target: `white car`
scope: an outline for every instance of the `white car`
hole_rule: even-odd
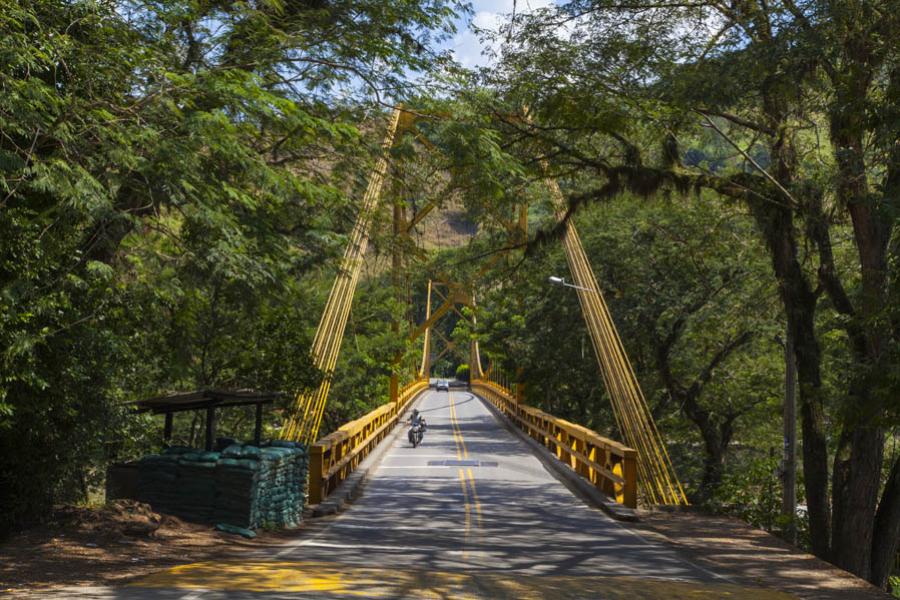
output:
[[[448,391],[449,393],[449,382],[446,380],[441,379],[437,382],[436,386],[436,390],[439,391]]]

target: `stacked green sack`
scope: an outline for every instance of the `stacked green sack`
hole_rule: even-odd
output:
[[[224,449],[216,466],[216,485],[215,522],[250,529],[256,528],[259,516],[260,449],[250,445],[233,444]]]
[[[139,500],[151,504],[155,510],[180,517],[186,520],[201,522],[208,522],[212,517],[212,509],[216,497],[215,470],[219,455],[215,452],[204,452],[185,447],[171,447],[158,454],[145,456],[139,462],[137,491]]]
[[[273,442],[270,446],[261,449],[259,492],[259,525],[265,528],[296,527],[300,522],[304,502],[306,459],[305,449],[300,445],[289,442]]]
[[[186,520],[203,523],[212,521],[217,493],[216,476],[217,464],[220,458],[220,452],[209,452],[195,451],[180,454],[178,464],[178,475],[176,481],[179,502],[173,513],[177,516]]]
[[[178,462],[180,454],[191,451],[190,448],[175,447],[167,449],[164,453],[148,455],[141,458],[138,464],[137,499],[151,505],[155,510],[171,514],[179,502],[179,497],[177,492]]]
[[[138,479],[139,499],[149,503],[157,510],[196,522],[222,524],[242,529],[295,527],[300,523],[305,499],[308,458],[305,447],[298,443],[276,441],[262,448],[247,444],[231,444],[221,452],[206,452],[180,447],[166,449],[162,454],[144,457],[140,462]]]
[[[259,449],[250,445],[233,445],[224,450],[218,466],[218,481],[217,523],[249,529],[295,527],[300,523],[304,504],[307,466],[307,455],[304,445],[291,442],[276,441]]]

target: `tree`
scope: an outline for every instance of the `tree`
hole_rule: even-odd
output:
[[[713,498],[725,472],[728,447],[735,438],[746,443],[751,426],[739,427],[744,421],[765,422],[777,401],[779,352],[773,338],[780,326],[775,288],[760,277],[766,270],[764,250],[746,232],[753,224],[741,213],[705,199],[641,201],[626,197],[579,213],[579,229],[618,328],[656,418],[674,446],[700,446],[703,456],[700,474],[695,477],[690,451],[678,452],[677,469],[683,476],[693,501],[703,503]],[[600,429],[618,437],[575,294],[547,285],[547,276],[567,274],[561,247],[547,244],[545,256],[531,257],[527,266],[494,272],[491,281],[512,280],[484,297],[478,323],[484,351],[511,373],[521,369],[529,401],[559,416]],[[686,417],[694,431],[685,431],[679,419]]]
[[[410,71],[425,70],[443,60],[428,45],[452,31],[454,13],[466,7],[452,0],[298,2],[112,2],[35,0],[27,2],[0,1],[0,336],[5,350],[0,358],[1,531],[43,517],[54,501],[77,499],[86,486],[70,485],[103,464],[109,448],[127,446],[142,424],[127,416],[121,401],[182,386],[238,384],[304,386],[316,377],[302,351],[293,363],[260,359],[283,351],[296,353],[307,337],[309,322],[284,320],[308,298],[298,280],[340,250],[357,210],[352,199],[363,183],[377,143],[355,126],[371,106],[370,97],[403,96],[399,83]]]
[[[500,66],[486,80],[513,106],[529,105],[533,124],[507,119],[506,134],[529,142],[521,145],[562,175],[578,169],[595,173],[600,185],[571,196],[571,209],[630,191],[639,195],[706,189],[746,206],[769,253],[790,332],[795,340],[801,408],[804,476],[814,552],[881,586],[900,534],[898,487],[880,485],[885,428],[896,416],[882,394],[885,374],[894,371],[897,329],[887,316],[892,263],[887,260],[896,200],[896,48],[889,42],[898,32],[897,17],[885,2],[765,2],[631,3],[579,0],[529,16],[518,16],[502,34],[511,40]],[[817,318],[819,310],[836,311],[843,324],[843,346],[852,358],[852,381],[840,396],[829,400],[822,378],[823,349]],[[726,168],[707,169],[695,160],[684,161],[686,149],[703,128],[711,129],[734,150]],[[835,232],[849,225],[857,251],[853,265],[835,245]],[[828,461],[830,441],[837,443],[830,489]],[[826,416],[836,418],[842,431],[835,437],[826,428]]]

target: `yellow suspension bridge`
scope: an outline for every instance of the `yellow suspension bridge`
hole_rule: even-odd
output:
[[[247,547],[238,559],[184,564],[134,581],[127,587],[68,590],[59,597],[216,599],[221,598],[739,598],[780,599],[792,596],[757,586],[745,587],[628,526],[638,506],[685,505],[686,497],[636,378],[574,224],[566,220],[562,243],[596,359],[622,438],[617,441],[527,405],[521,383],[483,362],[476,338],[469,347],[470,385],[432,391],[429,380],[435,346],[453,347],[436,325],[450,314],[473,319],[477,290],[455,281],[428,281],[423,321],[410,328],[409,341],[422,344],[422,360],[403,378],[400,367],[390,380],[390,402],[323,437],[319,435],[372,224],[388,175],[388,154],[400,134],[411,128],[416,117],[398,108],[390,117],[381,152],[371,173],[358,216],[320,320],[310,354],[324,375],[320,387],[297,398],[283,430],[284,439],[308,444],[310,465],[308,496],[318,518],[291,540],[272,546]],[[399,426],[414,406],[429,422],[424,444],[412,449]],[[521,206],[518,221],[509,223],[509,236],[517,242],[527,237],[527,206]],[[407,221],[403,207],[394,204],[394,234],[405,235],[420,217]],[[546,190],[562,220],[565,201],[555,180],[546,178]],[[392,263],[396,273],[402,259],[395,248]]]
[[[651,415],[588,260],[574,224],[567,220],[563,240],[570,271],[575,284],[585,321],[620,431],[626,444],[637,451],[638,487],[651,504],[686,504],[685,494],[676,476],[664,444]],[[354,294],[359,278],[367,245],[372,216],[377,207],[387,170],[387,153],[397,136],[401,120],[408,124],[413,116],[398,109],[392,113],[383,145],[383,152],[371,174],[360,211],[319,324],[312,350],[313,363],[325,374],[322,383],[314,392],[299,397],[285,431],[286,439],[312,444],[317,439]],[[428,376],[432,326],[458,304],[474,305],[474,293],[450,284],[450,296],[432,315],[431,308],[432,283],[429,282],[426,320],[412,335],[423,339],[423,361],[414,379],[421,385]],[[470,362],[474,384],[481,385],[484,376],[477,341],[473,341]],[[560,218],[565,214],[565,202],[557,183],[550,178],[545,182]],[[391,381],[391,398],[394,403],[400,402],[396,375]]]

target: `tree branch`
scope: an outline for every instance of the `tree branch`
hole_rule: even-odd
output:
[[[775,131],[766,126],[749,120],[734,114],[725,112],[707,109],[700,109],[694,108],[693,110],[705,116],[711,115],[720,117],[732,122],[740,126],[757,131],[770,136],[775,136]]]
[[[749,331],[745,331],[738,336],[727,343],[714,355],[689,388],[689,392],[695,391],[695,396],[698,396],[703,387],[708,383],[711,378],[713,371],[737,349],[749,343],[754,335]]]
[[[785,188],[770,174],[764,169],[745,151],[733,140],[719,128],[709,116],[695,109],[693,111],[703,116],[707,123],[712,128],[728,143],[736,150],[759,172],[768,179],[771,183],[777,187],[788,200],[792,204],[792,208],[796,208],[798,204],[792,194]]]

